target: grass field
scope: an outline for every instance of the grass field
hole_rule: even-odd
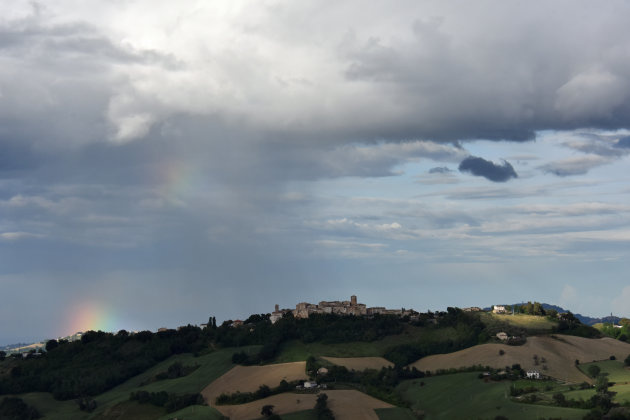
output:
[[[167,414],[159,418],[158,420],[167,420],[175,418],[189,420],[220,420],[224,418],[222,414],[217,410],[212,407],[208,406],[204,406],[194,405],[172,413]]]
[[[380,420],[417,420],[417,417],[413,415],[410,409],[398,407],[390,408],[376,409],[375,411],[379,419]]]
[[[580,364],[579,369],[583,372],[588,375],[588,368],[593,365],[597,366],[601,369],[601,373],[608,373],[608,377],[610,382],[614,382],[619,384],[630,383],[630,368],[624,366],[623,362],[615,360],[605,360],[607,361],[602,361],[590,363]]]
[[[310,409],[311,410],[305,410],[297,412],[282,415],[282,420],[317,420],[317,416],[314,410]]]
[[[59,401],[54,399],[50,393],[29,393],[18,395],[21,398],[28,404],[34,406],[41,414],[46,415],[45,419],[56,420],[80,420],[85,419],[89,416],[87,414],[79,410],[76,402],[72,400],[68,401]]]
[[[609,391],[616,392],[616,394],[613,398],[614,401],[621,403],[626,402],[630,402],[630,384],[626,384],[622,385],[616,385],[609,388]],[[564,394],[567,399],[580,400],[580,399],[587,400],[592,397],[595,393],[595,389],[587,389],[585,390],[578,390],[565,392]]]
[[[165,414],[162,408],[147,404],[140,404],[134,401],[125,401],[111,406],[89,418],[92,420],[120,420],[124,419],[145,420],[155,420]]]
[[[155,419],[164,413],[164,410],[146,405],[140,405],[128,401],[130,392],[142,389],[151,392],[164,391],[176,393],[189,393],[200,392],[210,383],[235,366],[231,361],[235,349],[224,349],[198,357],[188,354],[177,355],[159,363],[143,373],[96,397],[97,408],[93,413],[89,414],[80,411],[74,400],[64,401],[55,400],[50,393],[31,393],[19,395],[25,401],[35,407],[46,419],[57,420],[110,419],[117,418],[142,418],[142,412],[146,411],[149,418]],[[199,365],[198,369],[185,377],[154,382],[143,385],[157,374],[166,371],[170,365],[177,361],[187,365]],[[238,348],[247,351],[257,351],[259,346]]]
[[[480,314],[482,322],[490,329],[496,329],[505,325],[517,327],[526,329],[530,333],[537,333],[550,332],[552,328],[558,324],[557,322],[543,316],[538,316],[522,314],[496,314],[489,312],[485,312]]]
[[[584,410],[518,403],[511,400],[509,396],[510,382],[484,383],[477,377],[477,373],[461,373],[406,381],[399,385],[398,389],[404,399],[408,400],[412,405],[412,409],[425,411],[427,420],[436,419],[493,419],[500,414],[512,420],[527,420],[541,418],[581,419],[588,411]],[[421,387],[421,381],[426,385]]]
[[[234,349],[223,349],[215,352],[198,357],[188,354],[174,356],[156,365],[145,372],[102,394],[96,398],[98,406],[94,413],[100,414],[114,405],[128,400],[131,391],[143,390],[154,392],[164,391],[178,393],[188,393],[201,392],[205,386],[226,372],[234,366],[231,361]],[[170,365],[177,361],[185,365],[192,365],[197,364],[201,366],[186,377],[164,380],[141,385],[159,373],[167,370]]]
[[[319,357],[323,356],[343,358],[364,357],[379,357],[384,355],[386,351],[393,347],[404,344],[423,343],[458,339],[458,333],[455,328],[450,327],[437,329],[407,326],[402,334],[388,336],[374,342],[353,342],[328,344],[319,342],[311,343],[305,343],[295,340],[289,341],[284,343],[274,363],[280,363],[306,360],[310,356]]]

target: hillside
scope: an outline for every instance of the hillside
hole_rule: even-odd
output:
[[[436,371],[440,369],[458,368],[476,365],[488,366],[498,368],[519,364],[526,370],[534,369],[554,378],[577,383],[585,381],[589,382],[593,380],[574,366],[577,359],[581,363],[609,359],[610,355],[622,360],[630,353],[630,345],[611,338],[589,339],[580,337],[559,335],[529,337],[523,346],[512,346],[496,343],[480,345],[452,353],[427,356],[412,364],[417,369],[425,371]]]
[[[222,415],[243,419],[256,418],[264,404],[276,405],[277,412],[294,419],[311,419],[317,392],[328,392],[330,407],[338,418],[352,418],[351,413],[364,409],[363,418],[411,418],[410,406],[423,411],[434,409],[425,402],[417,403],[413,396],[422,384],[435,380],[425,375],[444,369],[485,365],[501,369],[518,363],[525,369],[536,368],[546,375],[573,382],[592,381],[574,365],[577,358],[583,363],[614,357],[622,361],[630,352],[630,345],[610,338],[592,339],[562,334],[557,331],[598,337],[599,332],[572,319],[559,319],[524,314],[502,315],[449,308],[446,312],[420,314],[414,318],[389,315],[370,318],[334,315],[314,315],[307,319],[283,318],[271,325],[268,315],[253,315],[241,327],[226,323],[203,330],[193,326],[158,333],[142,332],[138,334],[88,332],[77,342],[58,342],[47,345],[49,352],[39,356],[9,357],[0,362],[0,391],[6,395],[17,392],[22,401],[53,420],[166,419],[170,417],[220,419]],[[327,375],[309,378],[329,386],[325,391],[297,392],[293,381],[305,380],[321,366],[328,367]],[[501,331],[517,339],[508,346],[495,336]],[[519,405],[523,402],[504,395],[494,403]],[[493,391],[488,394],[498,398],[498,387],[479,388]],[[227,393],[221,402],[228,405],[216,405],[216,398]],[[536,412],[563,412],[538,407]],[[619,368],[614,374],[622,375],[624,370]]]

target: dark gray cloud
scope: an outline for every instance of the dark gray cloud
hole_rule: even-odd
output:
[[[348,0],[329,7],[317,2],[274,1],[274,7],[247,6],[199,6],[194,13],[176,2],[75,2],[52,2],[38,9],[25,0],[7,0],[0,23],[0,265],[11,293],[0,296],[0,331],[15,335],[22,326],[12,320],[17,311],[32,313],[31,330],[48,328],[37,304],[25,304],[24,297],[34,290],[32,302],[43,303],[46,292],[57,291],[48,307],[70,305],[98,289],[113,303],[126,283],[135,283],[139,294],[150,289],[156,299],[125,304],[149,320],[142,328],[156,328],[151,318],[167,322],[172,315],[152,312],[156,306],[182,312],[181,322],[193,322],[193,306],[220,316],[243,316],[240,307],[262,312],[277,302],[287,306],[301,299],[336,298],[339,287],[369,290],[366,273],[377,289],[389,269],[375,268],[386,256],[418,253],[438,260],[486,258],[477,243],[467,249],[461,242],[470,226],[484,226],[484,214],[467,214],[463,198],[486,202],[512,197],[527,200],[553,195],[554,188],[524,187],[525,182],[550,176],[522,174],[517,191],[486,185],[472,192],[465,184],[471,181],[447,166],[501,183],[518,175],[510,163],[497,164],[468,155],[469,139],[527,141],[540,130],[572,130],[583,127],[614,129],[629,127],[630,64],[624,54],[630,34],[626,19],[630,5],[621,2],[611,6],[563,0],[541,6],[485,1],[453,5],[405,0],[393,3]],[[598,160],[571,162],[556,156],[542,171],[559,175],[578,174],[625,154],[630,141],[601,136],[564,143],[566,152],[602,157]],[[358,260],[340,263],[334,245],[370,249],[370,268],[363,270]],[[530,142],[499,156],[548,156],[538,143]],[[407,217],[401,214],[400,196],[422,193]],[[355,208],[335,201],[360,195],[367,199]],[[422,187],[399,175],[411,167]],[[329,259],[318,258],[318,243],[330,247]],[[327,221],[353,220],[345,229]],[[418,278],[414,267],[405,288]]]
[[[502,165],[498,165],[492,162],[479,157],[469,156],[460,163],[459,168],[459,172],[467,172],[477,176],[481,176],[493,182],[505,182],[512,178],[517,178],[518,176],[511,164],[504,160]]]
[[[434,167],[429,170],[429,173],[433,174],[436,173],[448,173],[453,172],[452,170],[447,167],[443,166],[441,167]]]

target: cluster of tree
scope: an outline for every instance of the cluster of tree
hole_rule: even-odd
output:
[[[294,318],[290,312],[274,324],[270,323],[268,315],[253,315],[245,322],[243,327],[237,328],[231,327],[231,322],[226,322],[217,329],[214,335],[217,344],[225,346],[236,345],[263,345],[257,354],[248,354],[244,352],[238,352],[233,355],[233,362],[238,364],[247,365],[259,364],[272,360],[277,354],[283,342],[293,339],[297,339],[307,343],[317,341],[328,343],[334,343],[354,341],[372,341],[380,339],[388,335],[398,334],[403,331],[405,320],[393,315],[376,315],[370,318],[359,316],[346,316],[334,314],[313,314],[306,318]]]
[[[147,331],[130,334],[123,330],[116,334],[90,331],[85,333],[79,341],[70,342],[50,340],[47,346],[48,351],[40,357],[21,360],[10,359],[6,361],[9,374],[4,376],[0,382],[0,394],[34,392],[51,392],[55,398],[63,400],[97,395],[120,384],[172,355],[187,352],[197,352],[208,346],[208,339],[199,327],[188,326],[180,329],[154,333]]]
[[[604,323],[601,329],[602,333],[610,337],[626,342],[630,341],[630,319],[626,318],[622,318],[619,323],[620,327],[616,327],[611,323]]]
[[[165,408],[168,413],[175,412],[191,405],[206,405],[202,395],[198,393],[182,394],[169,393],[165,391],[155,392],[150,392],[142,390],[140,391],[132,392],[130,395],[130,400],[139,402],[141,404],[149,404]]]
[[[595,386],[596,394],[587,400],[581,399],[577,400],[567,399],[565,395],[559,392],[553,395],[553,400],[556,405],[563,407],[586,409],[594,410],[584,418],[606,418],[602,415],[607,412],[616,405],[612,400],[613,395],[615,394],[608,391],[609,383],[607,374],[599,373],[599,369],[589,369],[589,374],[597,376]],[[600,417],[592,417],[596,412]],[[587,383],[585,386],[590,387]]]
[[[563,313],[558,316],[558,325],[552,329],[553,332],[562,333],[562,334],[578,336],[586,338],[596,338],[601,337],[601,333],[593,327],[582,324],[578,318],[574,316],[570,311],[566,313]]]
[[[290,391],[290,390],[295,389],[295,387],[299,382],[295,381],[290,383],[283,379],[278,386],[273,389],[266,385],[262,384],[256,392],[237,392],[230,394],[223,393],[217,397],[215,403],[218,405],[233,405],[242,404],[261,399],[274,395]]]
[[[334,420],[335,418],[329,407],[328,409],[327,402],[328,398],[327,394],[323,393],[318,395],[314,409],[316,415],[318,420]]]
[[[274,405],[264,405],[261,410],[261,415],[267,419],[270,420],[279,420],[281,419],[279,415],[273,413]]]
[[[189,366],[184,365],[180,362],[175,362],[167,368],[167,371],[158,373],[155,377],[155,380],[175,379],[176,378],[187,376],[198,368],[199,368],[199,365],[195,365]]]
[[[91,412],[95,410],[97,406],[97,402],[94,399],[86,397],[82,397],[82,398],[77,399],[77,403],[81,411]]]
[[[525,304],[519,305],[514,305],[514,312],[524,314],[543,316],[547,314],[541,302],[533,302],[529,301]]]
[[[398,366],[405,366],[419,359],[428,355],[440,353],[449,353],[476,345],[484,343],[489,340],[490,336],[485,330],[485,326],[476,314],[465,312],[458,308],[449,308],[440,317],[439,324],[433,328],[450,328],[449,334],[435,334],[429,335],[423,341],[412,344],[405,344],[393,347],[387,350],[384,355],[385,358]]]
[[[343,383],[350,384],[354,387],[374,397],[388,402],[394,405],[403,406],[408,405],[395,390],[396,386],[402,381],[408,379],[424,378],[425,373],[413,367],[411,368],[407,367],[403,368],[399,366],[383,368],[379,370],[370,369],[366,369],[362,371],[348,370],[347,367],[334,365],[329,368],[326,375],[319,377],[320,383],[328,384],[331,389],[336,384]]]
[[[0,403],[0,419],[15,420],[33,420],[41,417],[40,413],[33,407],[24,402],[21,398],[13,397],[4,397]]]

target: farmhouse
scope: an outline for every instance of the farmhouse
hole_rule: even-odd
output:
[[[493,313],[498,314],[503,314],[507,313],[505,306],[501,305],[494,305],[493,308]]]
[[[507,341],[509,337],[507,333],[503,332],[500,332],[496,334],[496,336],[497,338],[503,341]]]
[[[540,372],[536,370],[528,370],[526,373],[527,378],[530,379],[540,379]]]
[[[325,367],[320,367],[317,371],[317,375],[326,375],[328,373],[328,369]]]

